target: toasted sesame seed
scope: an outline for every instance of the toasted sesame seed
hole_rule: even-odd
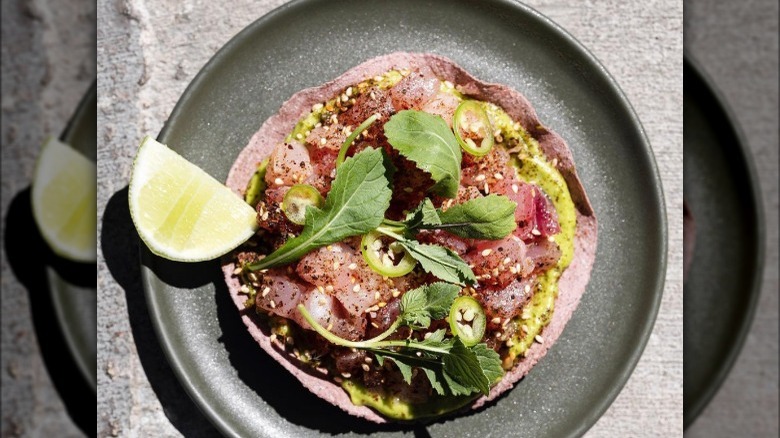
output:
[[[383,301],[379,301],[381,302],[377,303],[377,307],[382,308],[386,306],[387,304],[387,303]]]
[[[271,308],[274,309],[276,308],[276,304],[273,299],[272,301],[271,299],[270,303],[269,303]]]
[[[336,261],[333,264],[333,266],[334,270],[338,270],[339,269],[341,265],[340,266],[340,262]]]
[[[276,178],[274,181],[275,184],[277,185],[281,185],[283,184],[283,180],[280,178]]]
[[[261,215],[261,219],[265,221],[266,220],[267,220],[269,216],[269,212],[267,211],[266,211]]]
[[[379,328],[378,324],[377,323],[372,321],[371,324],[374,328]]]
[[[340,383],[339,384],[343,382],[343,379],[337,376],[336,375],[333,379],[336,383]]]
[[[510,263],[511,262],[511,258],[510,257],[506,257],[501,263],[505,265]]]
[[[271,334],[271,337],[270,335],[269,339],[272,343],[276,341],[277,339],[277,335],[275,334]]]
[[[375,292],[374,297],[377,301],[378,300],[382,297],[381,296],[379,292]]]
[[[420,357],[422,356],[422,352],[418,351],[417,353],[416,351],[416,356]]]
[[[243,269],[242,267],[238,267],[234,269],[233,274],[233,275],[237,275],[241,273]]]
[[[329,284],[330,285],[326,285],[325,290],[327,292],[333,292],[334,290],[334,286]]]
[[[370,356],[366,356],[364,360],[366,363],[370,364],[374,361],[373,360]]]
[[[517,270],[514,266],[510,266],[509,271],[513,274],[517,274]]]
[[[316,111],[320,110],[325,106],[321,103],[316,103],[318,104],[314,104],[311,109],[313,110],[311,111]]]
[[[361,365],[362,369],[366,372],[368,372],[370,369],[369,365],[364,363],[364,364]]]
[[[246,284],[242,284],[240,288],[240,291],[243,293],[247,293],[249,292],[249,288]]]
[[[522,331],[527,333],[529,330],[528,326],[524,324],[520,326]]]
[[[528,284],[527,284],[524,289],[525,292],[528,293],[531,291],[531,286]]]
[[[454,84],[451,82],[445,79],[444,84],[446,87],[451,89],[454,88]]]
[[[486,257],[490,255],[492,253],[492,249],[486,249],[481,252],[482,256]]]
[[[294,345],[294,338],[290,336],[287,336],[285,340],[288,345]]]
[[[323,137],[323,138],[320,139],[320,143],[321,145],[325,145],[327,143],[327,139]]]
[[[349,99],[347,95],[346,94],[342,94],[341,97],[341,101],[343,102],[347,102]]]
[[[352,290],[355,292],[359,292],[360,290],[360,286],[359,284],[355,284],[355,285]]]
[[[348,87],[345,93],[348,97],[351,97],[353,93],[353,89],[350,85],[350,87]]]
[[[348,266],[349,269],[351,270],[355,270],[357,268],[357,264],[355,263],[350,263]]]
[[[534,338],[534,340],[540,344],[543,344],[544,342],[544,338],[540,335],[536,335]]]
[[[330,322],[327,327],[327,330],[330,331],[332,330],[333,326],[332,322],[331,324]]]
[[[551,163],[553,167],[557,167],[558,163],[558,159],[557,158],[553,158],[552,163]]]
[[[501,320],[501,318],[500,317],[496,317],[491,320],[491,322],[494,324],[500,324]]]
[[[554,236],[548,236],[547,240],[550,242],[554,242],[555,241]]]
[[[303,135],[301,133],[297,133],[299,134],[296,134],[296,139],[301,140],[303,139]]]
[[[342,377],[347,379],[351,378],[351,373],[345,372],[340,374],[342,375]]]
[[[512,184],[511,188],[514,193],[518,193],[519,189],[518,185],[516,184]]]
[[[475,177],[475,181],[476,181],[480,182],[485,180],[486,179],[485,175],[481,174],[480,174]]]
[[[509,347],[511,347],[515,344],[514,343],[512,339],[510,339],[506,341],[506,345]]]
[[[490,192],[489,187],[487,182],[485,182],[484,185],[484,190],[485,194],[489,194]]]
[[[383,79],[382,76],[374,76],[373,79],[374,81],[378,82],[382,80]]]
[[[324,287],[320,285],[318,285],[317,288],[318,291],[322,293],[324,292]]]
[[[501,338],[502,335],[503,337],[503,333],[500,331],[498,331],[494,333],[494,336],[497,338]]]
[[[500,173],[495,173],[494,176],[495,179],[499,180],[503,180],[503,175]]]
[[[541,235],[541,233],[538,229],[534,228],[533,230],[532,228],[531,234],[537,236]]]
[[[396,298],[400,295],[400,291],[398,290],[393,290],[392,295],[395,299]]]
[[[499,273],[499,272],[498,268],[494,268],[491,272],[494,277],[498,277]]]
[[[411,193],[415,190],[413,188],[409,187],[404,187],[403,190],[405,193]]]

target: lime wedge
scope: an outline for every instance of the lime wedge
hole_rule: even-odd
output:
[[[234,249],[253,235],[257,228],[256,213],[243,199],[204,171],[164,145],[147,136],[142,142],[135,159],[129,189],[129,207],[132,218],[139,235],[153,253],[170,260],[190,262],[209,260],[216,258]]]
[[[54,253],[66,259],[87,263],[96,261],[96,165],[71,147],[53,138],[49,138],[43,145],[34,170],[31,199],[33,216],[42,236]]]

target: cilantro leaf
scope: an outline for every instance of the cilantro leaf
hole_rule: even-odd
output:
[[[415,110],[403,110],[392,116],[384,126],[384,131],[390,145],[408,159],[414,162],[418,168],[430,174],[435,184],[431,189],[434,193],[453,199],[457,194],[460,179],[462,152],[455,136],[444,120],[439,116]]]
[[[412,257],[419,261],[423,269],[444,281],[460,285],[473,284],[477,279],[468,264],[459,257],[457,253],[448,248],[442,246],[427,244],[421,244],[414,240],[397,240],[401,244]]]
[[[263,259],[248,266],[250,270],[258,270],[287,264],[299,259],[309,252],[317,248],[340,241],[348,237],[367,233],[380,226],[390,202],[391,192],[383,163],[384,158],[381,150],[369,148],[348,159],[339,167],[323,208],[307,207],[305,214],[305,225],[300,235],[289,240],[275,251]]]

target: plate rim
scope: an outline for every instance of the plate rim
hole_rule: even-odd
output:
[[[755,267],[750,278],[751,284],[746,313],[742,317],[738,328],[724,360],[720,364],[714,376],[700,396],[692,405],[689,412],[685,412],[685,402],[683,402],[683,430],[688,429],[706,408],[718,392],[729,375],[741,353],[753,322],[762,287],[765,263],[766,241],[765,214],[760,183],[752,156],[748,151],[750,146],[746,136],[727,100],[703,67],[689,51],[685,50],[683,56],[683,73],[690,71],[693,75],[692,79],[705,88],[717,106],[714,110],[721,112],[727,121],[736,139],[736,150],[746,173],[750,189],[749,192],[755,213],[756,239]]]
[[[82,375],[90,387],[93,393],[97,394],[97,374],[92,372],[89,366],[89,358],[82,357],[78,352],[76,336],[71,327],[64,309],[64,303],[57,287],[52,286],[51,278],[46,278],[49,285],[47,292],[55,312],[57,323],[62,332],[72,359],[73,359]],[[61,134],[58,138],[65,144],[69,144],[77,128],[85,119],[85,115],[89,110],[88,106],[92,104],[97,104],[97,96],[96,89],[98,80],[94,79],[90,86],[80,100],[73,114],[67,123]],[[95,364],[97,360],[97,354],[94,360]]]
[[[617,384],[611,387],[589,413],[584,416],[576,427],[571,430],[570,436],[581,436],[597,422],[611,405],[626,385],[644,352],[655,324],[664,292],[668,267],[668,218],[663,186],[653,149],[638,115],[615,79],[593,53],[562,27],[530,6],[515,0],[489,0],[493,3],[512,8],[518,13],[528,15],[556,35],[574,52],[598,71],[621,107],[621,111],[631,120],[635,134],[642,147],[641,152],[649,166],[658,214],[657,221],[660,240],[656,262],[657,270],[654,274],[655,285],[647,319],[638,331],[640,339],[616,376]],[[145,296],[154,331],[168,362],[185,391],[199,409],[220,432],[227,436],[239,436],[236,430],[216,413],[206,398],[194,385],[183,369],[180,357],[162,326],[164,319],[152,288],[155,279],[147,265],[142,262],[154,257],[144,245],[139,245],[140,250],[141,278]],[[183,112],[182,110],[214,69],[248,36],[288,10],[310,2],[317,2],[322,0],[292,0],[271,10],[246,26],[227,41],[203,66],[184,90],[156,139],[164,144],[168,134]]]

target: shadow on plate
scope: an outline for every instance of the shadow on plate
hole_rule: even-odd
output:
[[[250,335],[230,297],[219,264],[215,261],[191,264],[172,262],[155,257],[154,273],[163,281],[178,288],[193,288],[213,283],[218,320],[222,334],[218,340],[229,354],[229,360],[243,382],[256,393],[282,417],[294,424],[329,434],[355,433],[368,435],[383,431],[406,431],[418,438],[430,437],[425,424],[394,424],[380,425],[357,418],[322,400],[303,387],[297,379],[263,351]],[[154,332],[141,285],[139,255],[139,238],[132,222],[127,201],[128,191],[126,186],[111,197],[104,212],[101,242],[104,257],[112,275],[125,291],[131,327],[143,368],[169,420],[185,436],[217,436],[217,431],[199,411],[177,380],[165,357]],[[484,407],[461,415],[470,415],[482,411]],[[435,422],[447,422],[446,417]],[[301,406],[316,407],[302,410]],[[498,401],[494,400],[487,407]]]
[[[46,268],[51,268],[64,280],[76,286],[96,289],[96,265],[67,261],[55,255],[42,238],[33,219],[30,198],[31,189],[27,188],[16,195],[10,203],[6,218],[4,239],[6,252],[11,270],[20,283],[27,289],[33,325],[43,361],[54,386],[74,423],[88,436],[95,436],[95,405],[89,402],[95,398],[95,393],[78,368],[59,325],[55,309],[50,299]]]

